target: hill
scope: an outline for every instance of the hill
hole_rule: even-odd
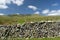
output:
[[[32,22],[45,21],[59,21],[60,20],[60,16],[42,16],[34,14],[33,15],[27,14],[29,15],[18,15],[14,14],[12,15],[8,15],[0,16],[0,24],[13,24],[20,23],[21,24],[25,22]]]

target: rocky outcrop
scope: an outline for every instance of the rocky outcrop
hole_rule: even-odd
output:
[[[50,37],[56,37],[60,36],[60,22],[32,22],[30,23],[25,23],[21,25],[20,24],[14,25],[0,25],[0,38],[5,37],[14,37],[27,38],[37,38]]]

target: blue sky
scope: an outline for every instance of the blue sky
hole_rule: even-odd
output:
[[[60,0],[0,0],[0,15],[9,14],[37,14],[51,16],[60,15]]]

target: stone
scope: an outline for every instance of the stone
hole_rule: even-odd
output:
[[[60,22],[56,22],[46,21],[47,22],[41,21],[43,22],[33,22],[29,23],[31,22],[23,23],[22,25],[20,24],[8,25],[0,25],[0,38],[4,38],[3,37],[5,38],[10,37],[14,37],[27,38],[42,38],[49,37],[47,38],[52,37],[57,37],[58,36],[59,38],[60,34]]]

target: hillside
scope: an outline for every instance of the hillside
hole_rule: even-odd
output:
[[[20,23],[21,24],[25,22],[33,22],[46,21],[59,21],[60,20],[60,16],[46,16],[34,15],[6,15],[8,16],[4,15],[6,16],[0,16],[0,24],[13,24]]]

